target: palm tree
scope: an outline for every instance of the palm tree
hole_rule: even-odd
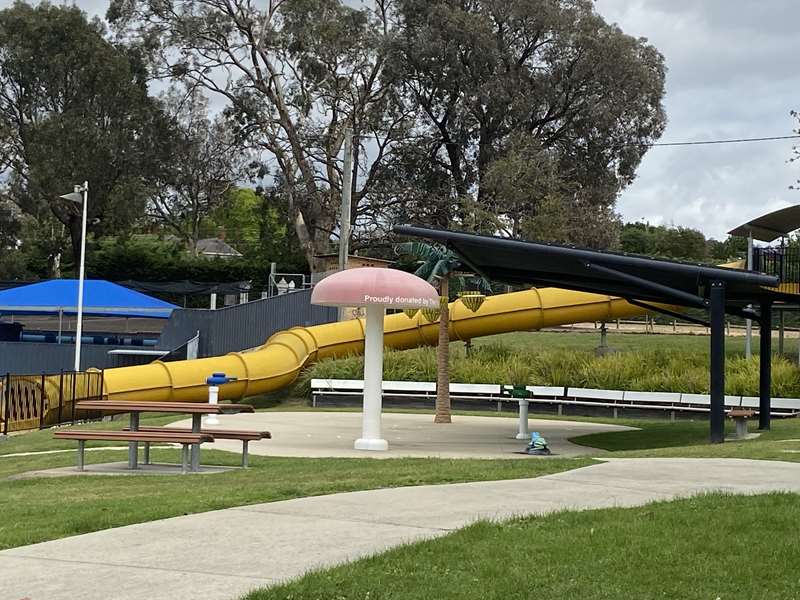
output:
[[[465,277],[456,273],[461,266],[461,262],[458,256],[445,247],[437,244],[428,244],[420,242],[408,242],[395,247],[397,255],[411,258],[418,263],[415,274],[438,286],[440,298],[440,309],[437,354],[437,391],[434,423],[451,423],[449,387],[449,297],[452,285],[456,292],[465,287]],[[484,289],[490,287],[481,277],[479,285]]]

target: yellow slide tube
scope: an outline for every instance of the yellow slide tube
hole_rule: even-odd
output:
[[[319,359],[364,353],[364,320],[352,320],[303,328],[299,327],[276,333],[261,347],[248,351],[231,353],[224,356],[173,362],[156,362],[145,365],[107,369],[104,376],[105,391],[110,400],[207,402],[206,378],[216,371],[238,378],[237,382],[220,387],[220,399],[234,399],[275,391],[291,384],[303,368]],[[616,297],[551,288],[542,288],[488,297],[479,310],[473,313],[459,301],[450,304],[450,335],[452,340],[467,340],[478,337],[517,331],[534,330],[577,322],[604,321],[645,314],[645,310]],[[385,347],[399,350],[436,345],[438,341],[438,323],[430,323],[419,313],[411,320],[403,312],[385,316]]]

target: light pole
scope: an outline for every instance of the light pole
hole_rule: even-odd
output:
[[[77,320],[75,346],[74,371],[80,371],[82,327],[83,300],[84,284],[87,219],[88,191],[88,181],[84,181],[82,186],[78,185],[74,186],[74,192],[60,196],[61,198],[82,204],[82,227],[78,290],[77,313]]]

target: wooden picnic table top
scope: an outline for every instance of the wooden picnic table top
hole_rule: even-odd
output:
[[[244,412],[254,412],[254,407],[244,404],[217,404],[182,402],[143,402],[100,400],[90,400],[78,402],[75,409],[106,412],[159,412],[189,414],[234,414]]]

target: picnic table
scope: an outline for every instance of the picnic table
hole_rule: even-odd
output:
[[[192,433],[200,434],[203,414],[235,414],[243,412],[254,412],[253,406],[241,404],[220,404],[177,402],[141,402],[102,400],[81,401],[76,404],[77,410],[97,411],[108,413],[129,413],[130,417],[129,427],[130,433],[139,431],[140,414],[144,412],[150,412],[188,414],[192,415]],[[128,468],[133,469],[138,468],[138,441],[129,441]],[[191,471],[199,471],[200,459],[200,442],[191,444]]]

